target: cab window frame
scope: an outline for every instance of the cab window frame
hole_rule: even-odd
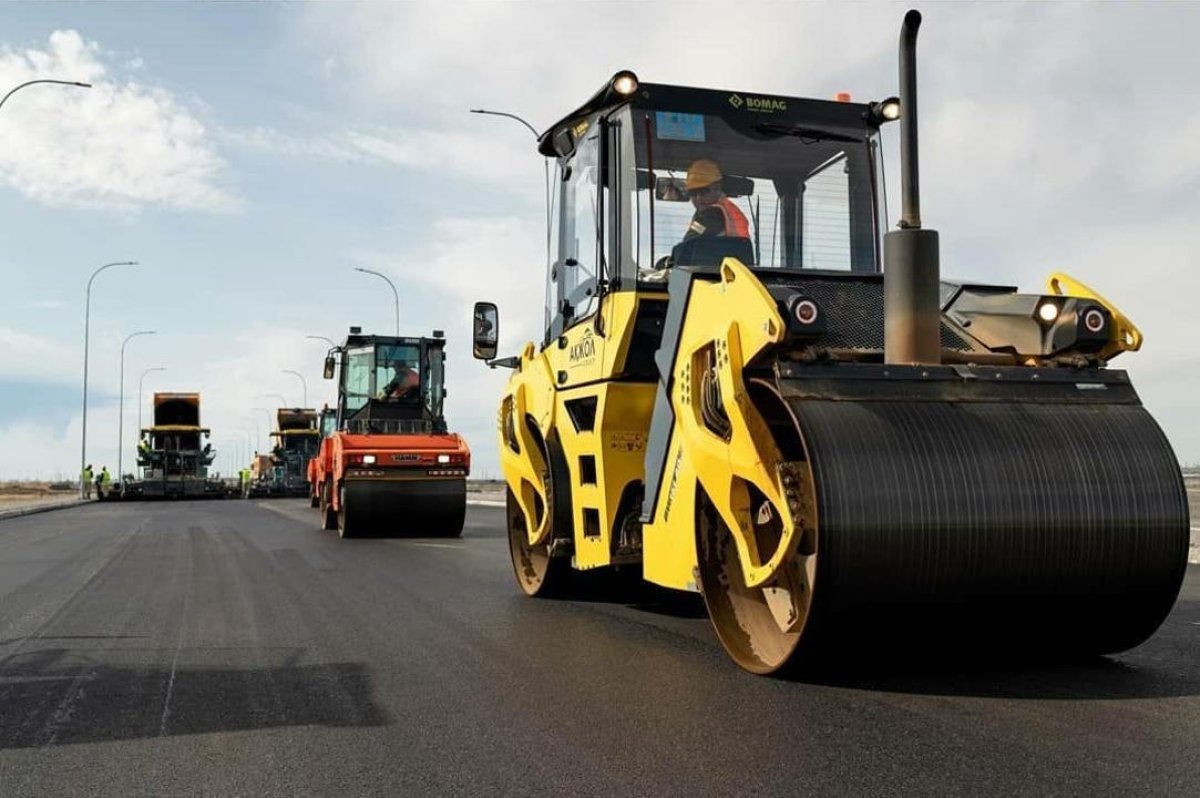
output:
[[[610,282],[609,253],[613,251],[613,244],[606,233],[615,193],[606,189],[610,183],[608,165],[612,149],[609,143],[609,114],[595,114],[578,122],[588,124],[571,155],[557,159],[551,244],[553,259],[548,277],[547,296],[553,298],[553,307],[549,309],[543,348],[562,335],[565,331],[594,318],[600,310],[602,298]],[[594,212],[587,240],[594,243],[594,264],[567,265],[567,259],[577,259],[573,248],[576,241],[583,241],[575,227],[577,220],[576,207],[579,197],[570,181],[578,179],[581,172],[575,168],[584,146],[595,146],[594,194],[591,198]],[[577,282],[569,281],[567,276],[578,276],[568,271],[591,267],[591,278]]]

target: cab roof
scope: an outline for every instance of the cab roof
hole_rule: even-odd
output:
[[[443,346],[445,342],[444,337],[415,337],[378,335],[351,333],[345,339],[344,347],[384,345],[416,345],[427,344]]]
[[[538,138],[538,151],[546,157],[566,157],[574,151],[575,141],[582,132],[578,127],[598,112],[613,110],[626,104],[639,109],[735,117],[744,115],[747,121],[768,122],[775,125],[861,130],[865,133],[879,129],[871,114],[871,104],[784,96],[720,89],[709,89],[662,84],[640,83],[632,96],[621,95],[612,88],[614,81],[610,80],[586,102],[551,126]]]

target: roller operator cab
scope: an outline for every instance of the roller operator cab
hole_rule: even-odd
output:
[[[470,466],[470,451],[463,437],[449,431],[444,415],[444,340],[437,330],[432,338],[414,338],[364,335],[353,327],[344,344],[326,357],[325,376],[332,379],[336,371],[339,382],[335,429],[322,440],[318,461],[327,456],[318,504],[326,529],[336,528],[343,537],[371,534],[426,536],[458,536],[465,516],[466,482]]]
[[[1053,274],[1044,293],[940,278],[936,232],[921,228],[916,176],[915,12],[909,12],[902,33],[901,98],[857,103],[645,84],[626,71],[540,136],[540,152],[557,160],[543,339],[497,361],[499,314],[492,303],[476,304],[474,355],[513,370],[499,409],[499,449],[508,491],[508,533],[516,580],[530,596],[559,591],[571,570],[629,565],[658,586],[703,593],[717,637],[737,664],[764,674],[889,640],[960,639],[986,629],[986,643],[1109,653],[1136,645],[1156,630],[1177,596],[1186,561],[1189,518],[1179,469],[1169,444],[1112,358],[1141,345],[1141,333],[1113,304],[1067,275]],[[880,151],[880,126],[902,116],[903,222],[887,233]]]

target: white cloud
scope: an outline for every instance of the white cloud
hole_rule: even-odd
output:
[[[337,162],[367,162],[374,159],[371,155],[345,139],[345,135],[336,135],[306,138],[285,133],[269,127],[260,126],[246,130],[229,129],[221,130],[219,135],[223,141],[229,145],[258,153],[291,158],[304,158]]]
[[[50,35],[46,49],[0,50],[0,85],[13,86],[28,80],[51,78],[94,83],[90,89],[49,85],[30,86],[13,95],[0,113],[0,181],[46,205],[67,205],[131,210],[148,205],[212,211],[235,208],[238,201],[220,184],[225,165],[213,147],[204,125],[168,91],[111,74],[98,43],[85,41],[76,30],[58,30]]]
[[[502,325],[501,348],[515,350],[527,340],[540,336],[543,319],[543,297],[540,289],[544,275],[544,230],[535,220],[504,216],[474,218],[453,217],[440,219],[433,225],[428,246],[428,267],[409,276],[442,291],[455,307],[462,308],[465,320],[468,307],[476,300],[494,301],[501,307],[507,326]]]
[[[80,428],[76,420],[62,428],[31,422],[24,422],[0,427],[0,451],[11,452],[20,452],[22,456],[0,460],[0,479],[36,479],[41,480],[78,479],[78,461],[80,454]],[[109,469],[115,473],[115,458]]]
[[[74,349],[57,340],[5,327],[0,327],[0,379],[23,381],[34,381],[43,380],[52,382],[67,383],[79,379],[82,368],[82,348]]]
[[[581,101],[620,68],[633,68],[647,81],[730,87],[758,87],[760,91],[794,94],[801,75],[827,95],[846,86],[827,83],[892,46],[896,33],[895,15],[863,15],[858,9],[816,4],[743,4],[736,13],[736,24],[724,24],[730,13],[726,5],[699,0],[685,3],[544,3],[536,4],[423,2],[306,8],[301,34],[309,41],[328,42],[339,51],[338,62],[362,81],[349,85],[377,102],[411,106],[414,114],[447,116],[448,128],[461,128],[468,107],[483,105],[524,115],[539,129]],[[844,31],[853,31],[854,48],[847,47]]]
[[[542,201],[540,160],[527,139],[515,140],[494,135],[489,122],[470,121],[476,129],[468,131],[410,127],[380,128],[369,130],[345,129],[311,137],[298,136],[262,126],[246,130],[222,130],[220,136],[229,145],[259,154],[342,163],[381,164],[460,178],[483,184],[512,187],[528,200]]]

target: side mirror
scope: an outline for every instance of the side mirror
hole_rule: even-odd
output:
[[[498,308],[494,303],[486,302],[478,302],[474,304],[473,319],[473,356],[477,359],[492,360],[496,355],[498,344]]]
[[[334,377],[336,362],[333,355],[328,355],[324,362],[323,377],[326,379],[331,379]]]

